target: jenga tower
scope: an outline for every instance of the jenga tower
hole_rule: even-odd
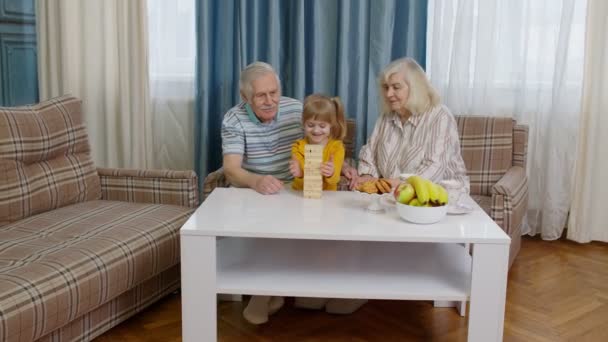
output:
[[[323,183],[322,174],[321,176],[320,167],[322,162],[323,146],[321,145],[314,145],[308,144],[305,146],[304,181],[303,194],[305,198],[320,198],[322,193]]]

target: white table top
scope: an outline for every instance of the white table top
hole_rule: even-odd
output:
[[[476,204],[470,198],[468,202],[476,207],[472,213],[461,215],[448,215],[440,222],[429,225],[422,225],[409,223],[401,219],[394,208],[381,213],[366,211],[366,207],[372,196],[346,191],[324,191],[321,199],[307,199],[302,197],[302,193],[287,189],[273,195],[262,195],[250,189],[228,188],[216,188],[184,225],[181,230],[181,235],[220,236],[330,240],[424,242],[510,244],[510,239],[502,229]]]

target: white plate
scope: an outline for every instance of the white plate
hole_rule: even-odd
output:
[[[371,200],[368,204],[366,208],[368,210],[374,212],[380,212],[385,210],[385,207],[383,206],[382,199],[389,193],[381,194],[374,193],[372,194],[365,192],[360,191],[355,189],[353,191],[367,198],[371,198]]]
[[[470,213],[474,211],[474,207],[466,204],[458,204],[454,205],[448,205],[447,210],[447,214],[456,215],[460,215]]]
[[[367,192],[360,191],[355,189],[353,191],[366,197],[371,198],[368,205],[366,209],[370,211],[383,211],[389,209],[394,208],[396,202],[391,191],[383,194],[371,194]]]
[[[386,207],[391,207],[395,206],[396,202],[395,197],[391,195],[392,196],[383,196],[381,200],[383,205],[388,206]]]

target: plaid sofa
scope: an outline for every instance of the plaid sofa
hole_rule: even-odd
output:
[[[0,109],[0,341],[88,341],[98,336],[179,287],[179,230],[198,204],[197,179],[195,172],[110,169],[96,168],[91,158],[87,135],[82,116],[80,100],[68,96],[50,100],[33,106]]]
[[[526,165],[528,134],[528,126],[520,125],[510,118],[473,116],[456,116],[461,147],[461,151],[467,170],[471,187],[470,192],[472,197],[498,224],[511,238],[509,265],[513,262],[520,249],[521,239],[521,225],[527,209],[528,189],[526,170]],[[224,176],[224,172],[220,169],[209,174],[204,180],[202,198],[206,198],[216,187],[226,187],[230,185]],[[355,143],[355,124],[354,120],[348,120],[348,134],[345,140],[346,156],[345,161],[354,166],[353,158]],[[342,181],[340,185],[340,190],[347,190],[346,182]]]

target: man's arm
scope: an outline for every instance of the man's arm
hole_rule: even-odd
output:
[[[242,164],[243,156],[236,154],[228,154],[223,156],[223,166],[225,174],[227,178],[230,183],[237,187],[245,187],[252,188],[256,181],[258,176],[249,172],[242,168]]]
[[[223,166],[226,177],[230,183],[237,187],[246,187],[251,188],[262,194],[272,194],[280,191],[283,187],[283,183],[278,179],[269,175],[263,176],[252,173],[242,168],[243,156],[238,154],[226,154],[223,158]]]
[[[263,176],[252,173],[242,168],[245,139],[244,129],[236,116],[230,110],[224,117],[222,124],[222,149],[224,154],[223,161],[224,172],[229,182],[237,187],[246,187],[251,188],[262,194],[277,193],[282,187],[282,182],[271,176]]]

